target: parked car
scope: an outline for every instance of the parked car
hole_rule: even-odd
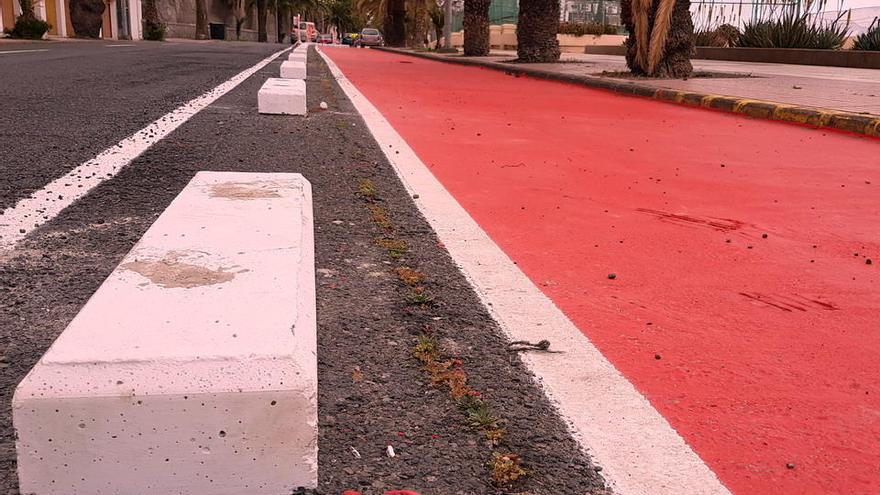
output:
[[[356,42],[356,46],[362,47],[367,46],[384,46],[385,43],[382,34],[377,29],[367,28],[362,30],[358,39]]]
[[[300,22],[298,29],[293,29],[291,34],[294,38],[304,42],[316,42],[318,38],[318,32],[313,22]]]
[[[333,44],[334,42],[333,36],[330,34],[320,34],[318,38],[318,43],[325,44]]]
[[[344,45],[354,45],[356,41],[359,37],[359,33],[346,33],[342,36],[341,43]]]

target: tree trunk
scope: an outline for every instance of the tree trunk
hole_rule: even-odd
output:
[[[560,55],[560,50],[557,38],[560,14],[559,0],[520,0],[517,33],[518,45],[517,49],[519,62],[558,62]]]
[[[694,49],[693,32],[693,22],[690,13],[690,0],[622,0],[621,5],[621,21],[631,34],[625,43],[627,64],[633,74],[644,76],[681,78],[688,77],[694,71],[690,59]]]
[[[409,5],[409,25],[407,29],[409,40],[408,45],[413,48],[424,48],[427,35],[428,25],[429,19],[426,0],[410,0]]]
[[[196,16],[195,39],[200,40],[209,39],[208,22],[206,0],[195,0],[196,10]]]
[[[256,4],[257,6],[258,37],[258,42],[268,42],[267,28],[268,0],[257,0]]]
[[[34,4],[32,0],[20,0],[19,4],[21,8],[21,13],[20,17],[27,20],[32,20],[36,19],[36,15],[34,9]]]
[[[277,43],[283,43],[284,39],[284,30],[282,30],[282,22],[284,18],[280,2],[276,2],[276,35]]]
[[[76,37],[85,38],[100,38],[103,21],[103,14],[106,7],[103,0],[69,0],[68,6],[70,11],[70,18]]]
[[[489,7],[492,0],[465,0],[464,5],[463,21],[464,35],[464,56],[489,56],[490,46],[489,15]]]
[[[405,0],[388,0],[388,4],[386,18],[383,24],[384,28],[384,39],[389,46],[404,46],[406,39],[406,33],[405,22],[406,13]]]

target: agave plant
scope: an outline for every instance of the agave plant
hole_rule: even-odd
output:
[[[737,46],[744,47],[767,48],[837,49],[841,48],[849,32],[849,11],[842,11],[832,20],[826,21],[811,10],[809,3],[806,9],[801,10],[800,4],[788,4],[779,15],[772,11],[756,22],[747,22],[737,41]],[[824,6],[824,2],[819,2],[817,12]]]
[[[876,17],[866,32],[857,36],[854,42],[853,50],[880,51],[880,17]]]

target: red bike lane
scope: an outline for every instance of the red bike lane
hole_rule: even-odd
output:
[[[880,484],[880,360],[880,276],[880,141],[668,104],[575,86],[369,50],[326,49],[326,53],[395,127],[437,178],[502,249],[648,399],[732,491],[739,494],[869,494]]]

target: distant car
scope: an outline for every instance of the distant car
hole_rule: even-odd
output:
[[[318,37],[318,32],[313,22],[300,22],[298,29],[293,29],[292,35],[297,39],[303,42],[316,42]]]
[[[332,35],[330,34],[322,34],[318,36],[318,43],[325,44],[333,44],[334,40]]]
[[[362,47],[367,46],[384,46],[385,43],[382,34],[377,29],[367,28],[362,30],[358,39],[356,42],[356,46]]]
[[[347,33],[342,36],[341,43],[344,45],[354,45],[356,41],[359,37],[359,33]]]

